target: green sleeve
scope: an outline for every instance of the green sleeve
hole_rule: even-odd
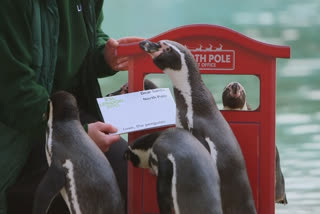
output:
[[[32,67],[32,43],[30,11],[26,0],[3,0],[0,9],[0,61],[1,66],[0,79],[0,121],[10,127],[20,131],[34,130],[40,127],[44,127],[43,115],[46,111],[48,98],[48,94],[46,90],[36,82],[35,73]]]
[[[113,75],[118,72],[116,71],[111,69],[111,67],[105,62],[104,57],[104,49],[105,45],[109,38],[109,36],[105,34],[101,28],[101,26],[104,16],[102,10],[102,8],[101,7],[98,11],[97,16],[98,16],[97,20],[96,37],[97,35],[96,42],[96,47],[94,59],[95,59],[95,66],[97,73],[98,77],[104,77]]]
[[[84,126],[83,127],[87,134],[88,132],[88,124],[86,123],[82,125]]]

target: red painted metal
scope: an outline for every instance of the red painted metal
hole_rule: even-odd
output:
[[[274,177],[275,155],[275,120],[276,78],[276,58],[290,58],[290,47],[266,44],[252,39],[230,29],[224,27],[212,25],[189,25],[177,28],[161,34],[150,39],[153,41],[158,41],[163,39],[176,41],[188,47],[196,58],[202,74],[231,74],[256,75],[260,80],[260,106],[254,111],[223,111],[222,113],[230,125],[241,146],[246,162],[249,177],[257,210],[259,214],[274,214],[275,210],[274,201],[274,189],[275,181]],[[128,193],[128,214],[154,213],[158,213],[155,190],[155,178],[150,175],[146,170],[136,169],[129,164]],[[125,56],[129,55],[133,56],[129,64],[129,92],[138,91],[143,89],[143,79],[146,74],[155,73],[161,73],[161,71],[155,67],[150,57],[146,54],[138,47],[138,43],[131,43],[133,44],[121,45],[117,50],[118,56]],[[129,134],[129,143],[138,137],[153,130],[143,131]]]

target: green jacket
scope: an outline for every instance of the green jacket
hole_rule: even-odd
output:
[[[95,98],[101,97],[100,89],[97,78],[115,74],[106,64],[103,55],[104,46],[108,38],[100,28],[103,17],[102,10],[103,0],[15,0],[2,0],[0,10],[0,62],[1,66],[0,79],[0,214],[5,213],[5,192],[8,186],[13,184],[25,163],[32,146],[36,143],[43,143],[45,139],[45,132],[46,122],[43,116],[46,111],[48,98],[55,90],[66,90],[81,95],[82,107],[96,117],[102,119]]]

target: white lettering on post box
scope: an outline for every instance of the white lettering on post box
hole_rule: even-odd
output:
[[[200,70],[234,70],[235,68],[235,51],[233,50],[225,50],[223,49],[223,45],[221,44],[220,43],[218,47],[214,47],[214,44],[210,44],[206,45],[200,44],[198,48],[193,48],[186,47],[190,50],[198,64]]]

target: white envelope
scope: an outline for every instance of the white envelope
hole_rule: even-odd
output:
[[[105,123],[111,124],[117,128],[118,132],[113,134],[122,134],[142,130],[174,125],[176,124],[176,105],[169,88],[159,88],[125,94],[109,97],[97,98],[98,103]]]

